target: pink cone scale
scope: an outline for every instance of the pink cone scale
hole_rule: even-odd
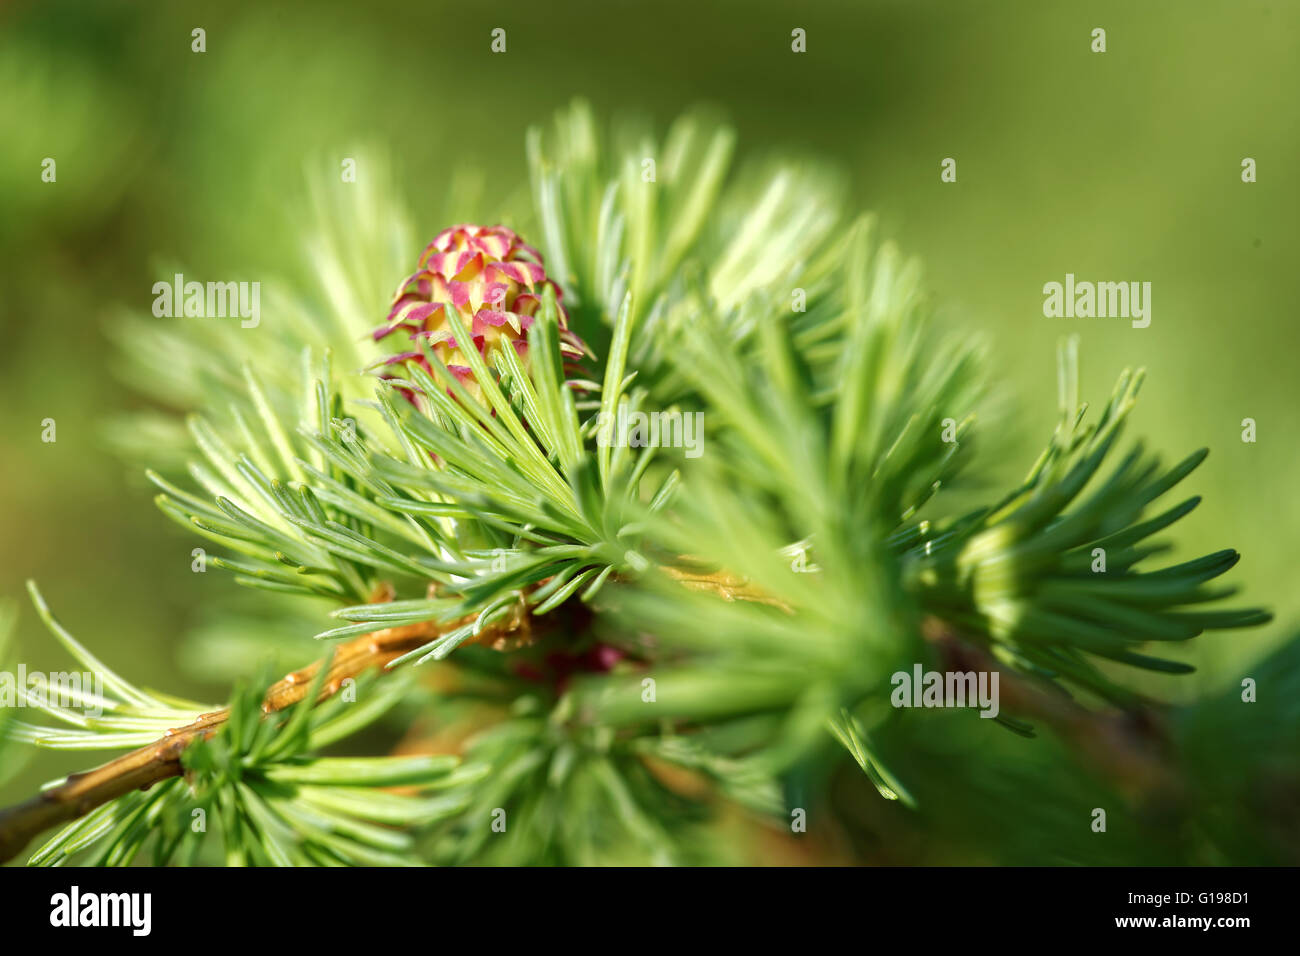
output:
[[[418,342],[426,338],[434,353],[472,394],[478,395],[478,387],[463,351],[467,344],[458,342],[445,313],[449,303],[470,320],[472,344],[486,360],[493,348],[512,346],[523,360],[527,358],[527,334],[541,305],[545,288],[553,288],[557,300],[561,351],[566,362],[579,360],[587,351],[580,339],[568,329],[568,315],[560,302],[561,290],[547,277],[541,255],[505,226],[458,225],[442,230],[421,254],[417,270],[401,282],[395,293],[386,322],[372,333],[376,342],[394,334],[410,339],[413,347],[389,358],[386,364],[416,362],[432,372]]]

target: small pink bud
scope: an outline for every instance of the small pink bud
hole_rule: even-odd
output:
[[[523,360],[527,359],[527,333],[541,304],[544,288],[552,287],[558,304],[562,291],[546,275],[541,255],[505,226],[458,225],[441,231],[421,254],[417,271],[405,278],[396,290],[386,322],[372,333],[376,341],[401,333],[413,341],[413,347],[389,358],[388,364],[417,362],[431,372],[416,340],[426,338],[434,353],[473,395],[479,392],[463,350],[472,343],[457,342],[444,307],[449,303],[471,318],[470,332],[473,346],[486,361],[491,350],[509,344]],[[565,360],[577,360],[586,353],[582,342],[568,328],[568,313],[559,305],[560,347]]]

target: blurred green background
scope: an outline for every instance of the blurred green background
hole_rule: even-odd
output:
[[[306,162],[354,155],[359,143],[387,148],[422,236],[447,225],[433,217],[456,169],[478,170],[490,201],[528,221],[523,131],[581,95],[606,119],[642,113],[662,127],[688,105],[713,103],[738,128],[740,159],[774,151],[832,161],[845,172],[855,204],[880,212],[884,231],[922,260],[941,319],[957,333],[987,336],[1007,414],[982,424],[1011,455],[984,464],[1009,482],[1026,469],[1055,422],[1055,343],[1064,332],[1080,333],[1085,396],[1101,402],[1124,365],[1146,365],[1150,377],[1132,427],[1171,461],[1204,444],[1213,452],[1186,490],[1208,499],[1179,532],[1186,551],[1237,547],[1245,556],[1231,580],[1279,616],[1268,629],[1201,637],[1187,650],[1199,673],[1152,686],[1169,700],[1223,691],[1300,622],[1300,498],[1297,494],[1295,264],[1300,256],[1300,125],[1294,99],[1300,84],[1300,5],[1291,2],[999,3],[738,0],[508,4],[315,2],[70,3],[48,0],[0,8],[0,403],[0,595],[21,601],[17,638],[29,669],[57,669],[64,663],[25,600],[23,580],[36,578],[65,625],[139,683],[221,700],[227,687],[178,664],[177,645],[214,592],[235,589],[228,576],[190,573],[192,540],[157,513],[141,475],[108,452],[102,431],[109,415],[143,404],[118,376],[104,323],[120,308],[148,311],[159,262],[181,262],[196,275],[249,279],[291,270],[301,254],[297,206]],[[1142,331],[1121,320],[1044,318],[1041,286],[1070,272],[1082,279],[1151,281],[1153,323]],[[45,756],[0,791],[3,804],[71,766]],[[489,53],[492,28],[507,29],[507,53]],[[1242,158],[1258,161],[1258,183],[1241,183]],[[792,28],[807,30],[807,54],[790,52]],[[1092,28],[1107,30],[1107,53],[1090,52]],[[944,157],[957,159],[957,183],[939,181]],[[42,158],[57,159],[57,183],[41,182]],[[1258,422],[1258,442],[1241,442],[1241,420]],[[57,420],[57,443],[40,442],[44,418]],[[193,28],[206,29],[206,53],[191,52]]]

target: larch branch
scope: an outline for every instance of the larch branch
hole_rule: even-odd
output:
[[[229,712],[224,709],[203,715],[187,725],[169,731],[165,737],[92,770],[70,775],[65,781],[20,804],[0,811],[0,862],[8,861],[22,850],[32,838],[50,827],[73,820],[116,798],[182,774],[181,753],[196,740],[211,736],[225,723]],[[393,661],[464,622],[440,625],[428,622],[380,630],[339,645],[329,659],[329,669],[321,685],[319,700],[337,694],[346,679],[357,677],[374,668],[384,668]],[[280,679],[266,691],[262,710],[269,715],[304,700],[323,662],[318,661]],[[529,628],[527,614],[514,616],[486,629],[476,639],[487,644]]]

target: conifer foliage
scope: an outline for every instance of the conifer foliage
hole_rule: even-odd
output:
[[[245,676],[224,707],[142,689],[110,669],[57,620],[34,584],[31,597],[53,636],[107,687],[93,718],[71,703],[6,720],[7,737],[36,747],[126,753],[0,814],[0,851],[11,856],[52,826],[30,863],[303,865],[700,863],[744,859],[715,823],[734,809],[752,826],[815,839],[790,820],[833,811],[830,781],[851,767],[879,798],[924,813],[935,756],[963,741],[988,757],[978,772],[955,760],[947,785],[986,793],[990,774],[1009,790],[1035,760],[1043,788],[1059,769],[1046,736],[1068,745],[1114,715],[1146,708],[1135,672],[1188,670],[1159,649],[1213,631],[1261,624],[1265,612],[1222,606],[1232,592],[1214,583],[1238,561],[1236,551],[1162,564],[1159,536],[1199,504],[1176,493],[1204,451],[1169,466],[1123,434],[1143,376],[1129,371],[1095,413],[1078,400],[1075,346],[1062,346],[1060,423],[1020,485],[987,495],[976,447],[990,358],[932,323],[918,272],[867,216],[846,220],[837,176],[803,163],[732,164],[735,135],[703,113],[678,119],[661,142],[641,131],[606,137],[581,103],[526,141],[533,205],[473,226],[455,198],[419,238],[373,156],[356,184],[313,181],[305,273],[269,289],[261,327],[130,317],[114,330],[134,382],[187,419],[119,421],[113,432],[146,458],[160,508],[261,604],[252,632],[283,648],[286,628],[319,641],[291,645],[304,669],[279,679],[241,660]],[[1003,675],[999,728],[973,718],[955,735],[926,732],[930,714],[891,707],[892,675],[947,661],[976,662]],[[1174,762],[1138,779],[1097,730],[1100,787],[1129,792],[1180,768]],[[1076,861],[1096,849],[1063,848]]]

